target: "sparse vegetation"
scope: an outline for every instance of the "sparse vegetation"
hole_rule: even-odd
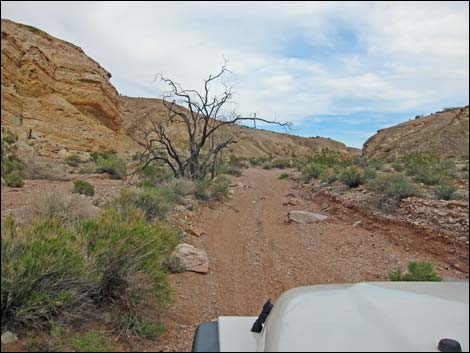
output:
[[[230,183],[229,179],[224,176],[218,176],[212,180],[199,180],[195,182],[195,196],[200,200],[206,201],[213,200],[221,200],[228,195],[228,188]]]
[[[454,196],[454,195],[457,190],[457,188],[451,184],[447,182],[444,182],[435,186],[433,189],[436,199],[441,200],[451,200]]]
[[[18,188],[23,186],[24,184],[24,182],[19,171],[15,171],[5,175],[3,177],[6,184],[7,185],[11,187],[15,187]]]
[[[402,160],[404,169],[407,175],[411,176],[418,182],[428,185],[437,185],[443,181],[455,176],[455,162],[449,159],[447,160],[442,160],[436,156],[428,153],[411,153],[402,158]]]
[[[69,165],[74,167],[78,167],[82,161],[81,160],[80,156],[76,154],[71,154],[65,158],[65,163]]]
[[[405,176],[397,173],[398,174],[383,175],[376,178],[369,183],[369,188],[381,196],[379,200],[379,208],[386,213],[391,213],[398,207],[401,200],[411,196],[418,196],[420,193],[418,187],[414,184]]]
[[[1,145],[1,176],[7,185],[11,187],[22,187],[24,183],[22,176],[22,172],[25,166],[23,162],[16,156],[17,149],[16,144],[17,138],[14,134],[6,133],[2,128]]]
[[[287,173],[283,173],[277,178],[281,180],[289,178],[289,174]]]
[[[121,159],[116,155],[112,153],[104,153],[96,156],[96,170],[97,173],[103,173],[105,172],[110,174],[113,179],[121,179],[125,177],[127,173],[127,169],[125,161]]]
[[[166,216],[175,200],[175,195],[164,192],[160,189],[152,187],[144,187],[146,188],[133,190],[134,189],[126,189],[122,190],[119,196],[115,199],[113,203],[119,210],[126,211],[129,209],[136,208],[140,209],[144,214],[146,219],[149,221],[156,217],[162,219]]]
[[[88,196],[94,196],[95,190],[94,191],[94,186],[88,182],[83,180],[76,180],[72,183],[74,184],[72,192],[75,193],[82,194]]]
[[[429,281],[434,282],[442,280],[433,269],[433,265],[431,263],[423,262],[419,262],[411,261],[408,265],[408,269],[407,273],[403,273],[403,269],[399,268],[390,273],[388,277],[390,281]]]
[[[356,187],[364,183],[364,176],[357,167],[352,166],[344,169],[340,176],[340,180],[346,185],[350,187]]]

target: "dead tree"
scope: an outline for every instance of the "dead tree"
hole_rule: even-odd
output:
[[[216,171],[216,164],[223,151],[233,144],[237,143],[236,138],[233,134],[226,134],[230,131],[226,127],[245,121],[253,121],[255,128],[258,121],[288,127],[288,123],[283,123],[257,118],[255,114],[248,117],[243,117],[234,113],[228,116],[224,115],[222,109],[231,101],[233,94],[233,88],[223,83],[223,93],[218,95],[210,95],[211,84],[221,79],[229,71],[224,64],[217,74],[209,76],[204,82],[204,89],[200,91],[189,89],[184,89],[176,82],[168,78],[161,76],[162,82],[171,88],[163,97],[163,104],[167,111],[167,117],[162,121],[154,122],[152,128],[145,132],[145,150],[142,156],[142,168],[146,168],[150,164],[156,161],[162,162],[168,166],[176,178],[183,177],[195,180],[204,179],[209,175],[214,176]],[[178,125],[183,126],[187,138],[182,147],[176,141],[174,131],[179,129]],[[225,129],[225,134],[221,132]]]

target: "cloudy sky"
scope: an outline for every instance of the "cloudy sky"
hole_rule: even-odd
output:
[[[79,46],[113,75],[111,80],[121,94],[132,96],[161,97],[162,87],[154,82],[155,74],[162,73],[189,88],[200,88],[203,79],[220,68],[226,58],[233,73],[228,79],[235,86],[237,109],[242,115],[256,112],[259,117],[293,122],[293,133],[306,136],[325,136],[339,140],[351,146],[361,147],[364,141],[379,129],[405,121],[419,114],[428,114],[444,107],[468,105],[469,99],[469,2],[374,3],[344,2],[235,3],[113,2],[1,2],[2,17],[34,26]]]

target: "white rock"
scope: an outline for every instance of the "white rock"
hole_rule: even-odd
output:
[[[289,210],[288,215],[289,222],[294,222],[302,224],[305,224],[314,223],[326,220],[328,217],[320,214],[303,211],[290,211]]]
[[[187,271],[190,271],[202,273],[207,273],[209,270],[209,261],[206,251],[196,248],[189,244],[181,243],[175,249],[172,255],[180,259],[181,263]]]

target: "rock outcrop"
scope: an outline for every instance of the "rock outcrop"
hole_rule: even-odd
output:
[[[363,155],[368,158],[391,159],[402,156],[411,152],[430,152],[441,157],[459,157],[468,154],[469,148],[469,106],[465,107],[450,109],[424,117],[418,117],[415,119],[386,129],[380,130],[364,144]]]
[[[109,80],[111,75],[95,61],[86,55],[81,48],[52,36],[33,27],[1,19],[1,99],[2,126],[19,135],[20,140],[29,142],[39,154],[50,156],[64,148],[72,150],[90,151],[104,149],[118,149],[125,139],[119,95]]]

